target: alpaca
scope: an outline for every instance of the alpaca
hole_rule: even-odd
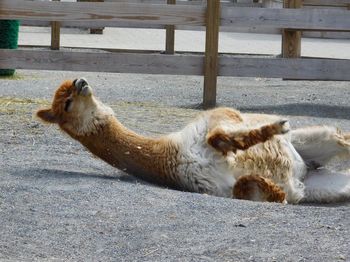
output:
[[[83,77],[73,81],[67,80],[56,90],[51,108],[39,110],[36,115],[44,122],[57,124],[63,131],[86,147],[90,152],[115,167],[150,182],[176,189],[225,197],[257,201],[264,201],[296,204],[300,202],[329,202],[350,200],[350,175],[325,169],[324,165],[336,156],[344,156],[348,159],[350,155],[350,133],[343,133],[334,127],[316,126],[291,130],[288,121],[276,115],[258,114],[244,114],[229,108],[218,108],[202,112],[199,116],[180,131],[156,138],[141,136],[123,126],[116,118],[112,109],[101,102],[93,95],[91,87]]]

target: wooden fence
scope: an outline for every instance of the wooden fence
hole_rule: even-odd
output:
[[[166,52],[119,50],[106,50],[98,52],[70,50],[42,50],[22,48],[15,50],[0,49],[0,68],[83,71],[102,71],[109,72],[184,75],[205,75],[203,103],[205,107],[213,107],[216,101],[216,85],[218,76],[253,77],[317,80],[350,80],[350,60],[345,59],[307,58],[300,58],[300,47],[301,31],[329,31],[350,32],[350,11],[339,9],[301,8],[303,3],[321,4],[331,0],[285,0],[283,9],[265,8],[259,3],[252,3],[249,8],[238,4],[222,3],[218,0],[198,1],[187,2],[171,0],[127,1],[83,2],[51,2],[16,0],[0,0],[0,19],[18,19],[28,23],[52,26],[53,39],[58,36],[60,26],[166,28],[167,33]],[[232,54],[218,54],[219,30],[252,32],[257,31],[283,31],[282,57],[236,56]],[[206,53],[174,52],[174,33],[176,29],[206,29]],[[350,0],[333,0],[330,2],[350,6]],[[54,49],[59,49],[59,42],[52,45]]]

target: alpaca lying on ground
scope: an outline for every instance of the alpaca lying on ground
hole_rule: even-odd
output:
[[[56,91],[51,109],[38,110],[37,116],[46,122],[58,124],[62,130],[78,141],[94,154],[113,166],[148,181],[176,189],[202,193],[218,196],[260,201],[280,202],[284,203],[341,201],[350,199],[350,175],[325,169],[324,165],[336,156],[344,156],[349,160],[350,152],[350,133],[344,133],[333,127],[321,126],[307,127],[290,131],[288,121],[274,115],[256,114],[243,114],[230,108],[219,108],[203,112],[195,120],[180,131],[157,138],[144,137],[129,130],[117,120],[111,108],[103,104],[93,96],[91,87],[84,78],[65,82]]]

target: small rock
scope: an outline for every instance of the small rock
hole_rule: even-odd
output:
[[[28,126],[31,128],[37,128],[41,125],[38,123],[32,123]]]

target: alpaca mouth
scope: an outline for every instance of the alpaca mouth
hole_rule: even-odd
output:
[[[92,93],[92,88],[90,86],[86,85],[87,86],[84,86],[80,89],[78,91],[78,95],[85,96],[90,96]]]

